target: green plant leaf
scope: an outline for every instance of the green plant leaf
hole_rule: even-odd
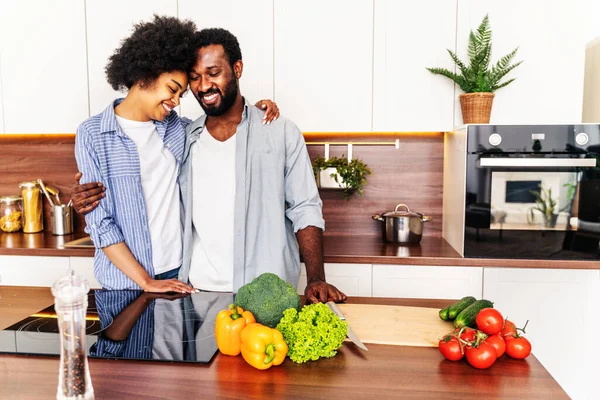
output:
[[[471,30],[468,37],[468,45],[467,49],[468,61],[468,65],[459,58],[457,54],[447,49],[447,51],[455,64],[458,68],[458,74],[444,68],[427,68],[430,72],[447,77],[456,83],[465,93],[486,92],[493,92],[513,82],[514,78],[501,83],[502,78],[513,69],[520,65],[522,61],[510,65],[518,49],[518,46],[510,53],[503,57],[490,69],[491,56],[492,52],[492,33],[488,15],[486,15],[475,31]]]
[[[336,168],[337,174],[331,174],[337,183],[341,183],[345,185],[344,192],[344,199],[348,201],[353,193],[355,192],[362,196],[363,194],[363,186],[367,183],[366,176],[371,174],[371,171],[365,163],[355,158],[350,161],[343,155],[340,157],[333,157],[326,160],[324,157],[316,157],[312,163],[313,171],[315,175],[315,179],[320,171],[332,167]],[[341,182],[338,181],[338,174],[341,179]]]

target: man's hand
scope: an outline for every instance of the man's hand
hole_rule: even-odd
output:
[[[260,109],[265,111],[263,119],[263,124],[270,124],[274,120],[278,118],[280,114],[278,107],[276,103],[270,100],[261,100],[254,105]]]
[[[98,206],[100,200],[105,197],[105,188],[101,182],[94,182],[81,185],[80,180],[82,173],[78,172],[75,176],[75,183],[71,190],[71,199],[76,212],[82,215],[86,215]]]
[[[346,295],[334,286],[324,281],[320,280],[316,280],[308,283],[305,289],[305,293],[306,303],[315,304],[321,302],[326,303],[324,302],[331,301],[336,302],[336,303],[345,301],[348,297]]]

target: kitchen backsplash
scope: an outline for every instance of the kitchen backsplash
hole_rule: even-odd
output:
[[[348,202],[344,200],[341,192],[324,189],[321,193],[327,236],[348,235],[381,235],[381,223],[370,218],[373,214],[393,210],[397,204],[405,203],[413,210],[434,217],[425,225],[424,236],[441,236],[442,218],[443,154],[443,133],[419,133],[380,134],[372,133],[360,135],[350,134],[346,140],[356,142],[399,141],[399,149],[392,145],[353,145],[353,157],[362,159],[373,172],[368,177],[363,196],[353,195]],[[67,202],[77,168],[73,152],[75,135],[71,134],[57,135],[8,135],[0,135],[0,146],[2,153],[0,160],[0,195],[20,194],[19,182],[35,180],[40,177],[45,183],[58,189],[63,202]],[[338,132],[328,138],[327,133],[315,134],[305,133],[307,142],[341,140]],[[311,158],[324,155],[324,145],[308,145]],[[50,207],[44,198],[44,224],[47,231],[50,226]],[[330,148],[330,156],[347,154],[347,146],[332,146]],[[75,232],[82,232],[85,226],[85,219],[78,214],[75,219]]]

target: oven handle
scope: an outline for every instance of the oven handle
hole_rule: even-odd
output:
[[[597,166],[597,159],[593,158],[577,158],[579,159],[571,158],[480,158],[480,167],[580,167],[593,168]]]

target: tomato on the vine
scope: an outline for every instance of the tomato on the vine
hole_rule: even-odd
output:
[[[460,339],[467,342],[471,342],[475,341],[477,332],[475,329],[470,328],[466,327],[460,335]],[[456,333],[460,332],[461,328],[457,328],[455,331]]]
[[[488,336],[488,337],[485,341],[495,347],[496,351],[497,358],[500,358],[505,352],[506,348],[506,344],[504,338],[499,334],[495,334]]]
[[[493,308],[484,308],[477,314],[476,319],[477,328],[487,334],[495,334],[501,332],[504,326],[504,319],[500,312]]]
[[[480,343],[478,347],[467,347],[465,350],[466,357],[469,364],[476,368],[481,369],[485,369],[490,367],[497,359],[496,350],[494,346],[485,341]]]
[[[503,337],[514,336],[517,332],[516,325],[512,322],[508,320],[505,320],[503,330],[502,328],[501,334]]]
[[[528,339],[524,337],[519,335],[520,336],[510,336],[506,337],[506,354],[511,357],[517,359],[523,359],[529,356],[532,348],[531,344]]]
[[[451,361],[457,361],[463,358],[464,355],[460,344],[458,340],[455,336],[448,336],[443,339],[439,341],[438,348],[442,355],[447,359]]]

